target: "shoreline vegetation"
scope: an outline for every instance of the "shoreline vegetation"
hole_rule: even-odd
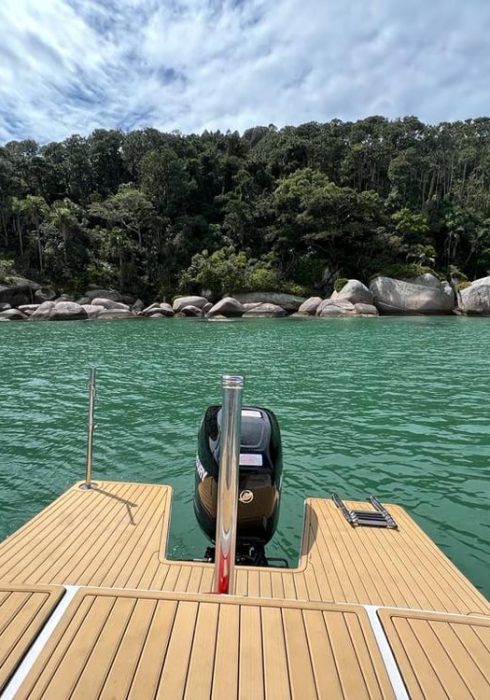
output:
[[[86,137],[74,135],[62,142],[40,145],[31,140],[13,141],[0,146],[0,318],[115,318],[193,313],[174,306],[176,297],[205,298],[197,313],[231,295],[243,308],[242,315],[261,315],[247,304],[274,304],[285,312],[319,316],[388,313],[490,313],[490,118],[426,126],[414,116],[393,121],[377,116],[355,122],[310,123],[295,127],[256,126],[243,132],[189,134],[163,133],[151,128],[129,132],[99,129]],[[238,306],[222,302],[223,315],[238,315]],[[281,311],[263,308],[262,314],[280,315]],[[355,308],[362,303],[375,309]]]

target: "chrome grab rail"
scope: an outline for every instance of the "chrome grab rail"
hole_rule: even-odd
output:
[[[81,485],[81,488],[88,489],[98,486],[92,482],[92,463],[93,443],[94,421],[94,410],[96,391],[96,368],[90,368],[89,373],[87,386],[89,403],[88,410],[87,439],[86,470],[86,474],[85,483]]]
[[[215,565],[213,587],[215,593],[234,594],[234,575],[236,544],[238,487],[241,427],[241,408],[242,402],[243,380],[242,376],[224,375],[222,379],[223,393],[220,458],[215,546]]]

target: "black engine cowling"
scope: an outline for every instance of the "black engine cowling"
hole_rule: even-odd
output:
[[[264,408],[249,406],[241,408],[241,429],[237,526],[237,561],[240,553],[250,548],[263,552],[264,545],[272,538],[278,522],[282,473],[282,456],[280,432],[277,420],[273,412]],[[196,459],[194,508],[199,525],[208,538],[214,542],[216,525],[218,482],[221,439],[221,405],[207,407],[200,428],[198,438],[198,453]]]

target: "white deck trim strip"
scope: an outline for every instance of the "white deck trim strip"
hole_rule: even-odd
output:
[[[1,696],[1,700],[13,700],[21,685],[25,679],[44,648],[78,590],[80,586],[64,585],[66,591],[28,652],[6,686]]]
[[[395,659],[388,640],[382,626],[377,613],[381,606],[369,605],[362,605],[366,611],[374,634],[387,672],[397,700],[411,700]]]

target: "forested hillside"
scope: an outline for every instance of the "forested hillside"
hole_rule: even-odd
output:
[[[470,278],[486,275],[490,267],[490,118],[430,126],[410,117],[395,121],[374,117],[356,122],[307,123],[298,127],[256,127],[239,133],[167,134],[150,128],[126,133],[98,129],[86,138],[75,135],[62,142],[40,145],[30,140],[7,143],[0,147],[0,277],[14,271],[60,290],[78,293],[90,286],[113,287],[146,298],[206,288],[215,293],[253,290],[318,291],[334,273],[367,281],[376,272],[402,275],[407,264],[433,267],[445,275],[456,269]]]

